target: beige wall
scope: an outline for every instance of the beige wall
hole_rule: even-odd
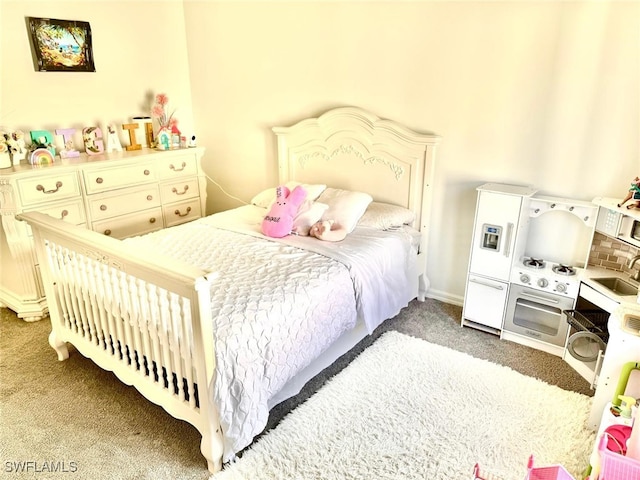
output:
[[[429,273],[435,297],[461,302],[467,265],[476,186],[487,181],[535,184],[543,193],[589,200],[596,195],[623,196],[632,177],[640,173],[639,116],[640,4],[636,2],[379,2],[299,1],[295,2],[197,1],[113,1],[83,0],[75,2],[0,0],[1,53],[0,124],[27,129],[87,126],[94,123],[124,120],[143,111],[147,93],[167,92],[186,132],[196,132],[199,144],[206,147],[206,171],[231,194],[247,200],[259,189],[276,184],[276,155],[271,126],[288,124],[338,105],[357,105],[420,130],[433,131],[443,136],[436,176]],[[90,21],[93,33],[97,73],[40,73],[33,70],[24,15]],[[209,189],[209,211],[213,212],[238,205],[212,184]]]
[[[334,106],[355,104],[419,130],[431,130],[443,136],[436,176],[429,272],[435,297],[459,303],[463,296],[477,186],[487,181],[533,184],[546,194],[589,200],[598,195],[623,196],[633,176],[640,174],[639,113],[640,3],[634,2],[296,2],[186,2],[185,6],[195,120],[203,144],[208,147],[209,172],[230,193],[248,200],[251,193],[276,183],[275,143],[270,126],[286,125]],[[238,205],[215,188],[210,189],[209,208],[217,210]]]
[[[0,126],[27,130],[66,128],[77,128],[98,125],[104,129],[110,121],[119,125],[130,122],[132,116],[148,113],[149,98],[160,91],[169,94],[169,106],[177,109],[176,115],[187,130],[193,130],[192,102],[190,86],[183,7],[181,1],[142,2],[81,0],[77,1],[64,1],[0,0],[1,75],[0,92]],[[59,19],[88,21],[91,25],[96,72],[39,72],[34,69],[25,20],[27,16]],[[121,132],[122,145],[128,145],[128,136]],[[79,149],[82,141],[79,132],[75,138]],[[58,141],[62,147],[62,140],[59,136]]]

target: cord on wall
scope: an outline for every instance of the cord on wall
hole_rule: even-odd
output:
[[[221,190],[224,194],[230,198],[240,202],[241,203],[248,206],[248,202],[245,201],[228,193],[221,185],[210,177],[205,173],[204,174],[204,175],[207,179]]]

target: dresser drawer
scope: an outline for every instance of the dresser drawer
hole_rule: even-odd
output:
[[[162,180],[181,177],[192,176],[196,176],[198,172],[198,168],[197,159],[195,154],[185,154],[185,150],[181,150],[179,155],[169,152],[165,153],[166,157],[163,156],[158,162],[158,168],[161,181]]]
[[[22,205],[27,206],[33,205],[45,202],[52,202],[68,198],[76,197],[80,197],[81,193],[77,173],[75,172],[63,172],[26,178],[17,180],[17,186]]]
[[[139,187],[133,187],[97,195],[90,196],[88,201],[89,211],[92,221],[100,220],[113,217],[127,214],[160,206],[161,200],[159,189],[156,184]]]
[[[197,198],[192,200],[164,206],[163,209],[165,224],[166,228],[172,226],[187,222],[202,217],[199,198]]]
[[[76,225],[83,225],[86,221],[84,207],[81,198],[74,200],[70,200],[43,205],[37,207],[25,208],[23,212],[38,211],[69,223]]]
[[[170,182],[166,182],[160,185],[160,189],[162,201],[163,204],[199,197],[199,185],[197,177],[193,177],[191,178],[186,178],[183,180],[177,180]]]
[[[99,233],[120,239],[143,234],[158,230],[163,228],[162,207],[155,208],[118,217],[92,223],[92,229]]]
[[[140,184],[149,183],[157,181],[158,175],[158,170],[157,165],[150,163],[133,164],[98,168],[88,168],[83,171],[86,191],[89,195]]]

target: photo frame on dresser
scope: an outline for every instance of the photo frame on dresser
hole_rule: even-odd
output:
[[[89,21],[65,20],[31,17],[26,17],[34,64],[35,71],[61,71],[84,72],[96,72],[95,68],[92,45],[92,35]]]

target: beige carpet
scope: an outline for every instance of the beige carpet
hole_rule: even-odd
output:
[[[24,323],[8,309],[0,308],[0,479],[5,478],[185,479],[208,479],[205,461],[200,453],[200,435],[192,426],[171,417],[159,407],[150,404],[135,389],[122,385],[113,374],[103,371],[75,351],[66,362],[58,362],[55,353],[48,345],[49,322]],[[505,365],[570,390],[589,394],[588,385],[559,358],[509,342],[505,342],[492,335],[459,326],[461,308],[433,300],[422,303],[414,301],[395,318],[386,322],[369,338],[307,385],[300,395],[276,407],[270,414],[269,428],[275,427],[287,413],[312,395],[386,330],[395,330],[466,352],[474,356]],[[33,473],[35,468],[43,469],[44,463],[69,470],[73,461],[77,472]],[[15,473],[21,468],[30,472]]]
[[[204,459],[200,453],[200,435],[194,427],[171,417],[159,407],[148,402],[134,389],[121,384],[112,373],[103,371],[76,351],[72,351],[69,360],[60,363],[46,341],[51,326],[47,320],[30,324],[3,315],[0,342],[0,396],[1,478],[58,479],[168,479],[203,480],[209,477]],[[47,472],[55,468],[58,472]]]

